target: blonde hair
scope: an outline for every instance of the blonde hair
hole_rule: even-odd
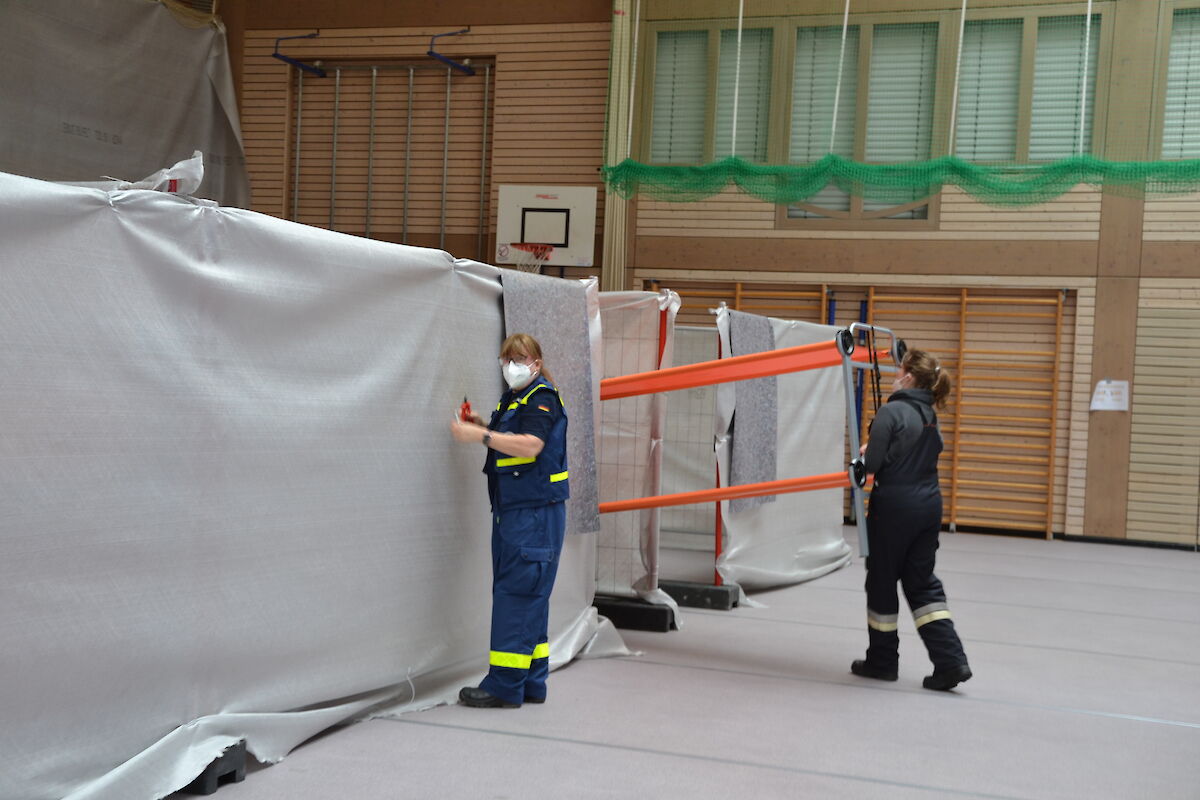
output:
[[[500,350],[500,358],[509,359],[515,357],[524,357],[544,362],[540,370],[540,375],[553,385],[554,381],[545,366],[540,345],[534,337],[524,333],[517,333],[510,336],[504,340]]]
[[[936,358],[926,351],[918,350],[908,350],[901,362],[901,367],[913,377],[915,387],[932,391],[935,406],[940,409],[944,409],[949,394],[952,388],[952,381],[946,370],[942,369]]]

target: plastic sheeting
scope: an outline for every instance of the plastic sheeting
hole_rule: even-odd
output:
[[[606,401],[600,407],[601,420],[598,465],[601,497],[607,501],[642,497],[660,494],[665,399],[660,393]],[[680,305],[678,294],[667,291],[658,294],[646,292],[616,292],[600,294],[605,378],[650,371],[672,365],[674,320]],[[601,533],[597,542],[597,592],[609,595],[639,598],[674,607],[674,602],[658,588],[659,562],[659,508],[601,515]],[[660,344],[660,332],[666,337]]]
[[[260,760],[275,760],[323,728],[351,718],[441,703],[486,670],[490,596],[489,517],[481,450],[453,443],[447,423],[464,396],[498,398],[502,385],[495,358],[503,334],[499,270],[434,251],[356,238],[151,190],[105,192],[0,174],[0,371],[0,496],[6,498],[0,520],[0,798],[157,798],[187,783],[228,744],[242,737]],[[622,650],[593,609],[595,535],[569,537],[552,601],[551,660],[557,666],[579,652],[603,654]]]
[[[194,194],[229,206],[248,207],[251,192],[241,142],[238,114],[224,31],[213,25],[197,28],[184,25],[164,5],[144,0],[6,0],[0,4],[0,136],[0,171],[55,181],[89,181],[107,177],[133,181],[201,150],[206,164],[205,180]]]
[[[722,579],[752,591],[814,579],[848,564],[852,554],[843,537],[841,492],[826,490],[778,495],[775,502],[734,511],[728,501],[721,502],[723,529],[722,553],[715,566]],[[777,375],[777,407],[764,412],[760,397],[753,404],[754,413],[771,413],[777,438],[775,442],[777,477],[783,479],[844,470],[845,404],[840,367]],[[735,382],[670,394],[668,414],[676,421],[669,429],[663,479],[669,493],[711,488],[719,464],[720,486],[730,485],[730,452],[740,431],[751,427],[745,417]],[[714,513],[712,503],[674,508],[664,516],[663,578],[707,582],[714,580]],[[759,318],[769,322],[774,350],[833,339],[838,328],[773,318]],[[682,363],[693,363],[717,357],[717,338],[712,329],[682,328],[677,332]],[[730,358],[730,311],[721,308],[717,317],[721,355]],[[731,424],[737,415],[743,415],[740,424]]]

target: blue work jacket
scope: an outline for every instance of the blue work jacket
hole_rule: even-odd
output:
[[[513,457],[489,448],[484,471],[489,474],[493,509],[497,511],[546,505],[565,501],[569,495],[566,443],[567,418],[564,405],[557,390],[539,375],[531,384],[516,392],[505,392],[487,427],[497,433],[521,434],[520,419],[524,413],[549,413],[541,410],[557,404],[558,413],[540,453],[535,457]]]

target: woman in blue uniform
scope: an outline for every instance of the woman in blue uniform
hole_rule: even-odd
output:
[[[943,444],[934,407],[943,408],[952,383],[933,356],[924,351],[910,350],[904,356],[887,403],[876,413],[865,449],[865,469],[876,476],[867,519],[869,554],[866,560],[866,583],[869,645],[865,659],[852,662],[851,671],[858,676],[894,681],[898,672],[898,612],[897,581],[901,584],[917,629],[933,664],[933,674],[924,678],[923,687],[946,692],[972,676],[962,644],[955,630],[942,585],[933,572],[943,509],[937,465]]]
[[[492,517],[493,600],[488,674],[479,686],[460,690],[460,702],[471,707],[514,708],[525,702],[542,703],[546,699],[549,668],[548,622],[549,604],[565,533],[565,502],[569,495],[566,456],[567,419],[561,398],[544,367],[539,342],[525,333],[508,336],[500,350],[500,365],[508,387],[486,426],[478,416],[472,422],[454,421],[451,431],[458,442],[481,443],[488,449],[484,470],[487,475]]]

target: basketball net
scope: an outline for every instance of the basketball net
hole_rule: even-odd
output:
[[[524,272],[540,274],[543,265],[547,263],[552,254],[554,247],[548,244],[534,243],[511,243],[513,261],[516,268]]]

